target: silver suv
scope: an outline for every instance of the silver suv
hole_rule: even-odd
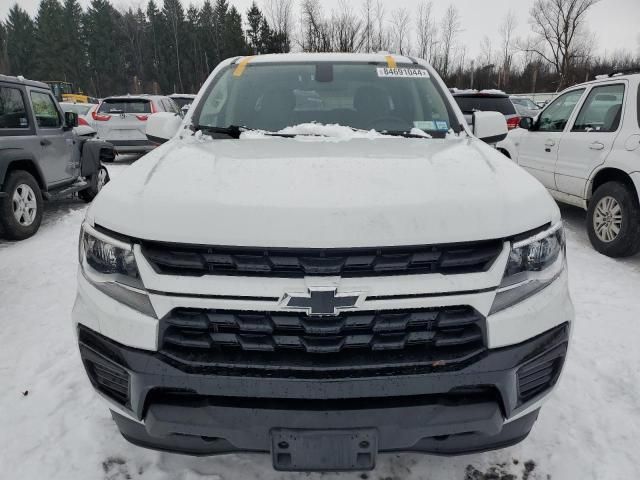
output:
[[[100,104],[97,110],[92,113],[92,126],[98,133],[99,137],[113,144],[117,153],[146,153],[155,147],[148,141],[145,132],[146,121],[149,115],[159,112],[170,112],[180,115],[180,108],[172,99],[166,96],[154,95],[128,95],[126,96],[114,96],[105,98]]]

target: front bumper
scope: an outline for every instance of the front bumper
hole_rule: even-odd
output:
[[[191,371],[158,353],[123,346],[83,326],[79,326],[80,349],[83,362],[95,387],[112,402],[113,417],[124,436],[133,443],[150,448],[197,455],[206,455],[239,451],[258,452],[275,452],[274,433],[282,429],[308,431],[341,429],[356,432],[366,429],[376,432],[376,452],[414,451],[441,454],[458,454],[500,448],[516,443],[526,437],[537,417],[540,400],[546,396],[557,381],[566,354],[571,324],[565,323],[521,344],[484,351],[478,359],[452,371],[434,371],[427,373],[345,378],[312,378],[260,377]],[[96,375],[95,364],[102,364],[112,374],[120,372],[123,396],[114,397]],[[542,372],[549,373],[533,396],[523,397],[524,386],[540,381]]]

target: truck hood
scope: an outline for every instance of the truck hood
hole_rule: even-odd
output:
[[[560,219],[558,207],[540,183],[498,152],[475,138],[449,139],[366,138],[343,141],[305,137],[221,140],[188,137],[170,141],[138,161],[106,186],[95,200],[88,214],[88,221],[122,234],[141,239],[197,244],[275,247],[344,247],[431,244],[502,238],[527,231]]]

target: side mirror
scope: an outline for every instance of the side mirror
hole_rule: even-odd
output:
[[[534,119],[531,117],[522,117],[519,123],[519,127],[523,129],[529,130],[533,127],[534,123]]]
[[[505,116],[498,112],[474,112],[473,117],[473,131],[475,136],[481,140],[489,144],[494,144],[504,140],[507,136],[508,130]]]
[[[158,144],[164,143],[173,137],[177,132],[182,122],[181,116],[174,113],[166,112],[161,112],[150,115],[148,118],[146,126],[146,135],[148,140],[153,143]]]
[[[65,127],[68,131],[69,130],[78,126],[78,114],[75,112],[70,111],[64,113]]]

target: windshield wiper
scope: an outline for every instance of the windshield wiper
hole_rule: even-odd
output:
[[[242,133],[250,131],[260,132],[266,136],[274,136],[288,138],[294,138],[296,134],[288,134],[261,130],[244,126],[232,125],[226,127],[222,127],[202,125],[194,125],[191,127],[194,132],[201,131],[210,134],[220,134],[228,136],[235,139],[239,139]]]
[[[253,130],[255,130],[247,127],[235,125],[231,125],[227,127],[221,127],[202,125],[193,125],[192,128],[193,132],[201,131],[205,133],[209,133],[226,135],[237,140],[243,132]]]
[[[384,135],[394,136],[398,136],[408,138],[414,138],[429,139],[433,137],[427,134],[423,135],[410,132],[411,131],[393,130],[384,130],[378,132]]]

